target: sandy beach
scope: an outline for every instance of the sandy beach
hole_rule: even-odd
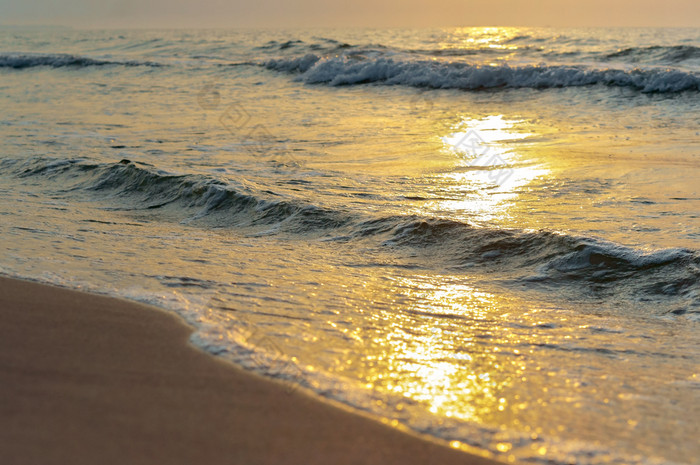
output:
[[[140,304],[0,277],[0,415],[0,455],[4,464],[131,464],[228,463],[255,464],[489,464],[496,463],[400,431],[320,401],[300,391],[290,393],[282,384],[253,375],[200,351],[187,342],[192,329],[165,312]]]

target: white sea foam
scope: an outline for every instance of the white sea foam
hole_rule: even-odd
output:
[[[400,85],[423,88],[472,90],[502,88],[533,88],[542,89],[601,85],[632,88],[645,93],[661,93],[700,90],[700,76],[689,72],[665,69],[599,69],[574,66],[511,66],[507,65],[489,66],[475,65],[459,62],[405,61],[389,58],[362,59],[344,56],[322,57],[312,54],[300,57],[270,60],[264,63],[265,68],[285,72],[300,73],[299,80],[312,84],[326,84],[334,86],[375,83],[389,85]]]

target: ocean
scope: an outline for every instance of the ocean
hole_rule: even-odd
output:
[[[388,424],[438,438],[459,449],[488,451],[501,460],[553,464],[700,464],[700,29],[589,29],[511,28],[252,30],[92,30],[0,28],[0,274],[146,302],[177,313],[196,328],[192,342],[205,350],[254,371],[382,419]]]

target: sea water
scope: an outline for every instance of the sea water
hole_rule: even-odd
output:
[[[0,273],[138,300],[174,310],[197,328],[193,343],[245,367],[366,412],[396,426],[433,436],[461,449],[486,451],[503,460],[561,464],[700,463],[700,29],[584,29],[462,28],[419,30],[259,30],[98,31],[0,29]]]

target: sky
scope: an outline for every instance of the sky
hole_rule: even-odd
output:
[[[683,26],[700,27],[700,0],[407,0],[61,0],[0,0],[0,24],[36,25],[60,25],[76,27],[233,27],[421,27],[444,26]]]

